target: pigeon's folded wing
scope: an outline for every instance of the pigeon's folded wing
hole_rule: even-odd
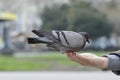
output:
[[[28,38],[28,42],[30,43],[34,43],[32,44],[37,43],[42,43],[46,44],[50,47],[52,47],[62,52],[71,51],[78,51],[82,49],[85,45],[88,40],[89,39],[88,34],[84,33],[86,32],[82,33],[84,32],[79,33],[72,31],[54,31],[56,30],[50,31],[44,31],[40,30],[40,31],[35,30],[31,31],[39,37],[37,38]]]

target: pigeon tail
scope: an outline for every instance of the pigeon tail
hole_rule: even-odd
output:
[[[39,38],[28,38],[28,43],[31,44],[43,43],[47,44],[49,43],[44,41],[37,39]]]
[[[32,30],[33,33],[40,37],[44,37],[44,34],[41,32],[36,30]]]
[[[33,30],[31,31],[39,37],[47,37],[51,35],[51,32],[50,31],[38,30],[40,31],[36,30]]]

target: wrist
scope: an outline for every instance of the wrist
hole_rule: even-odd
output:
[[[91,66],[101,69],[106,69],[108,66],[108,58],[106,57],[97,57],[93,59],[93,65]]]
[[[107,69],[108,65],[108,58],[106,57],[101,57],[101,64],[100,69],[104,69],[103,70]]]

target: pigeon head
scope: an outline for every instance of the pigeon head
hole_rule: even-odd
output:
[[[90,39],[89,41],[90,38],[88,33],[86,32],[78,32],[85,38],[86,42],[90,43]]]

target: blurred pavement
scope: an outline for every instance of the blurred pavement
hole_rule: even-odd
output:
[[[98,71],[92,72],[86,72],[88,71],[82,72],[61,72],[57,71],[55,72],[0,72],[0,80],[120,80],[120,76],[117,76],[115,75],[111,72],[104,72],[100,71],[96,72]]]

